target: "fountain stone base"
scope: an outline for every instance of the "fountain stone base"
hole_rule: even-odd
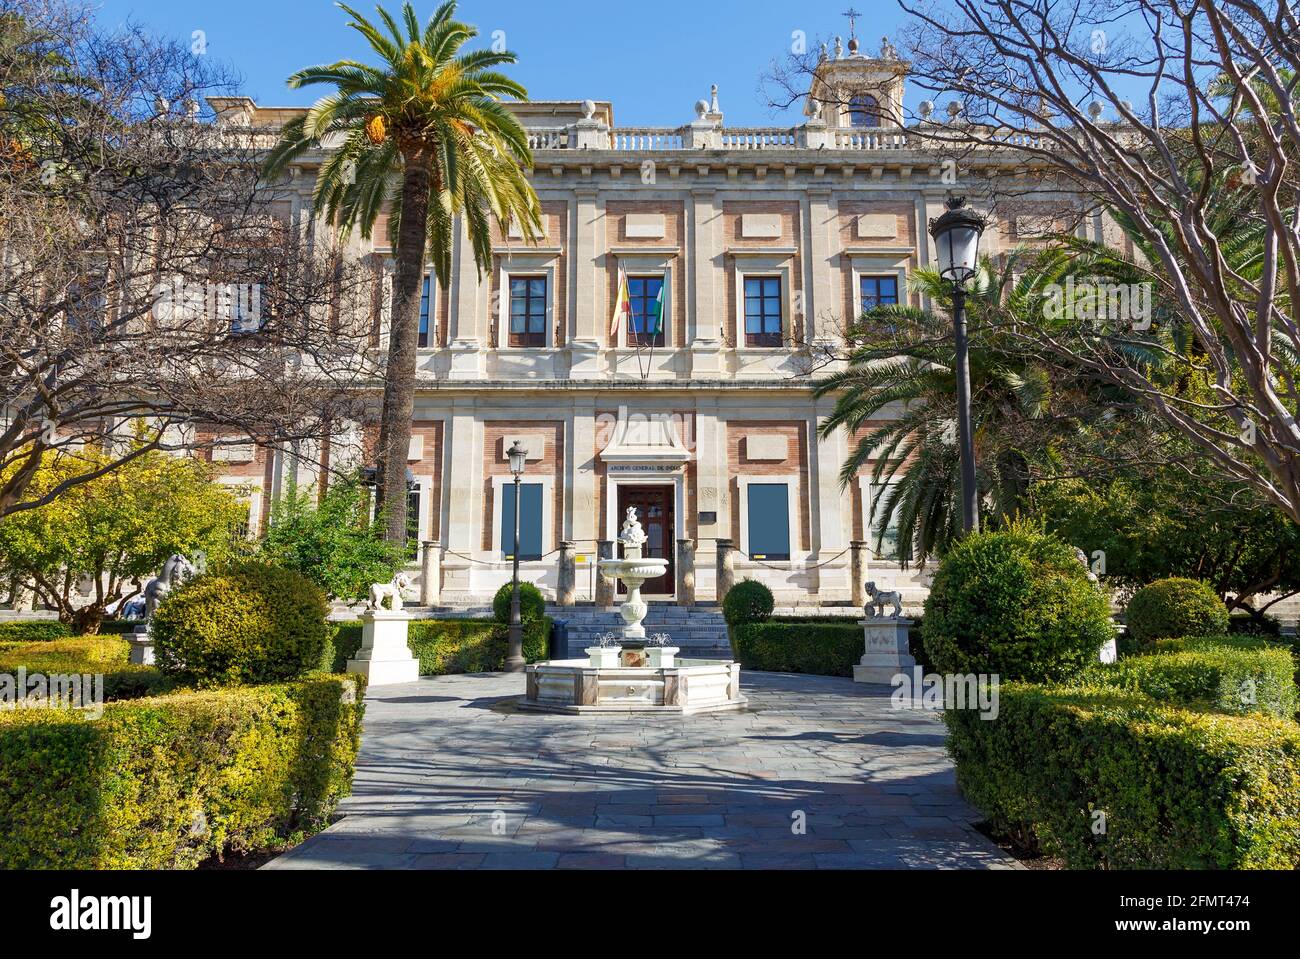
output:
[[[594,666],[589,659],[541,662],[526,667],[527,694],[519,704],[521,709],[570,714],[613,714],[658,713],[684,715],[745,709],[748,701],[740,692],[740,664],[721,660],[689,660],[657,667]]]

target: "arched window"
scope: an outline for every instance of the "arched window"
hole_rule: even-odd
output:
[[[872,95],[860,94],[852,97],[849,104],[849,111],[850,125],[854,127],[880,127],[880,112],[878,102]]]

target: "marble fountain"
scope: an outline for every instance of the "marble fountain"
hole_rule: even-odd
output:
[[[740,664],[725,660],[677,660],[678,649],[667,644],[667,637],[655,637],[648,642],[643,625],[648,608],[639,591],[645,582],[665,574],[668,560],[642,556],[646,537],[633,507],[629,509],[619,537],[623,558],[600,560],[600,572],[624,583],[628,595],[619,610],[624,621],[621,642],[612,634],[603,637],[600,645],[586,649],[587,659],[546,661],[526,666],[527,693],[519,705],[525,709],[574,714],[660,713],[681,715],[744,709],[748,703],[740,690]]]

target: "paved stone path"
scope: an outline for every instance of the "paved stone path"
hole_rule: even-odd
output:
[[[863,687],[845,679],[754,673],[743,676],[750,712],[677,718],[576,717],[518,712],[511,701],[525,690],[523,676],[487,675],[441,677],[371,691],[353,796],[341,804],[339,822],[264,868],[1015,868],[1015,863],[969,826],[978,817],[956,792],[953,769],[944,751],[942,722],[931,713],[891,710],[887,689]]]

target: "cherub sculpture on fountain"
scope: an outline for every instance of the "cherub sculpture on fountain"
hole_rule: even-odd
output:
[[[624,544],[625,556],[630,548],[638,551],[635,555],[640,556],[639,552],[646,542],[647,537],[639,522],[636,507],[629,507],[626,511],[626,516],[621,530],[619,540]]]

